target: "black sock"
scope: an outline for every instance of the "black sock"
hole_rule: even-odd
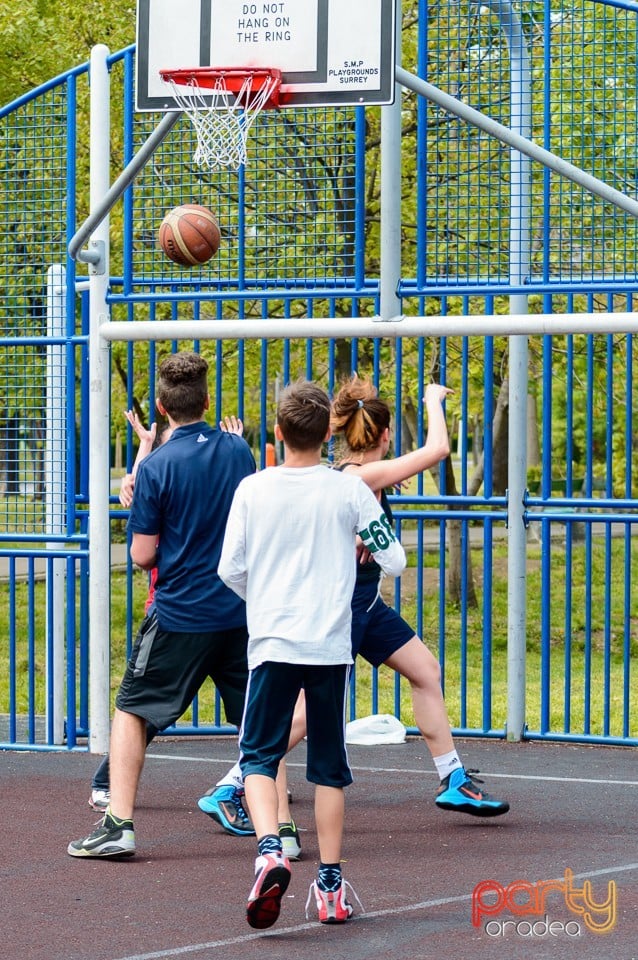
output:
[[[262,855],[274,853],[282,853],[282,843],[278,834],[266,834],[258,842],[258,846],[259,854]]]
[[[319,889],[325,892],[336,892],[342,884],[342,873],[340,863],[326,864],[322,862],[319,867],[317,885]]]

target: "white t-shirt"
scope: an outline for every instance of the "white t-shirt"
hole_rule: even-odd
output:
[[[359,477],[319,465],[305,468],[271,467],[242,480],[237,488],[228,519],[218,572],[224,583],[246,600],[249,637],[248,662],[250,670],[266,661],[311,664],[351,663],[351,603],[356,571],[355,538],[358,533],[385,573],[397,577],[405,567],[405,554],[375,496]]]

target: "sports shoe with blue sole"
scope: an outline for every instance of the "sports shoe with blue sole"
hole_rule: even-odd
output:
[[[445,778],[441,782],[434,802],[442,809],[465,813],[479,817],[494,817],[507,813],[509,809],[509,803],[493,797],[478,785],[483,783],[474,776],[479,770],[466,770],[462,766],[453,771]]]
[[[215,821],[228,833],[238,836],[255,836],[255,830],[248,814],[243,804],[244,793],[231,784],[226,784],[221,786],[214,787],[198,800],[198,807]]]

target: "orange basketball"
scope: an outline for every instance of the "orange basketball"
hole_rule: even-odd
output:
[[[221,238],[219,226],[213,213],[205,207],[197,204],[185,204],[174,208],[165,215],[159,230],[159,243],[164,253],[173,261],[184,266],[191,266],[205,263],[218,251]]]

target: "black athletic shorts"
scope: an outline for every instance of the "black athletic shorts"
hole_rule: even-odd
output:
[[[238,726],[241,722],[248,679],[247,658],[248,633],[245,627],[231,628],[223,631],[191,632],[164,631],[158,625],[156,613],[152,611],[143,621],[138,632],[116,699],[118,709],[141,717],[161,730],[176,722],[188,708],[207,677],[211,677],[222,699],[228,721]]]
[[[244,778],[250,774],[261,774],[275,779],[280,759],[286,754],[295,704],[300,690],[305,689],[307,733],[307,756],[306,775],[309,782],[334,787],[344,787],[353,782],[345,744],[345,708],[350,669],[348,664],[328,665],[304,665],[268,661],[261,664],[251,671],[245,712],[240,737],[240,764]]]

